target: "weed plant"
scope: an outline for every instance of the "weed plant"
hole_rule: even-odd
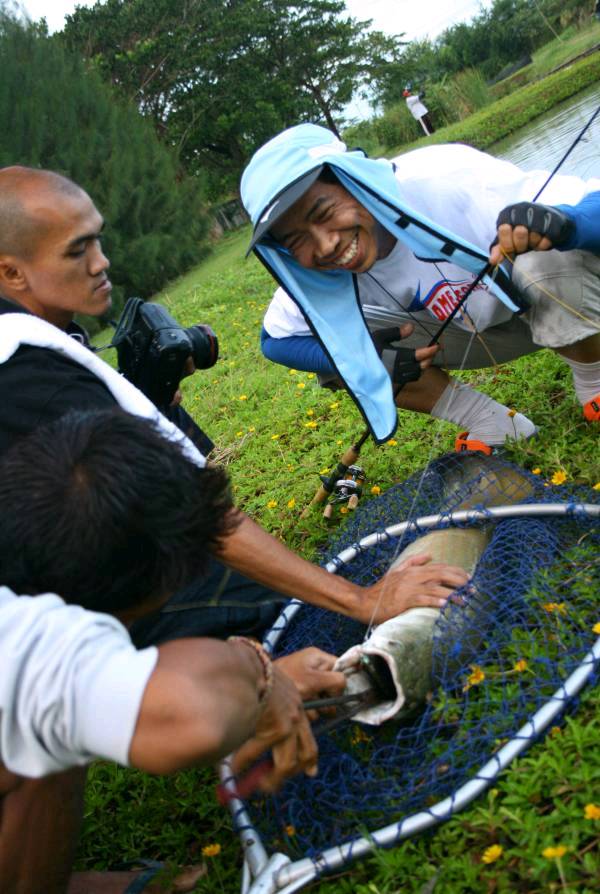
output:
[[[157,296],[184,326],[207,321],[219,336],[221,357],[215,366],[184,381],[184,405],[217,442],[216,459],[228,467],[238,505],[304,557],[319,560],[319,549],[348,517],[337,512],[328,524],[317,507],[305,520],[299,516],[319,484],[318,474],[332,467],[365,426],[347,394],[320,389],[314,376],[268,363],[261,355],[258,340],[262,317],[273,290],[272,280],[255,258],[242,259],[249,234],[247,228],[223,240],[213,257]],[[387,894],[434,891],[438,894],[500,892],[593,894],[600,872],[597,850],[600,824],[592,807],[600,804],[600,781],[598,695],[591,688],[582,696],[578,711],[515,763],[480,800],[435,831],[375,855],[334,878],[314,884],[313,890],[329,894]],[[226,811],[217,805],[214,794],[216,776],[211,770],[192,770],[162,779],[100,762],[91,767],[78,867],[103,869],[139,857],[161,859],[179,865],[207,860],[208,874],[196,888],[205,894],[231,894],[239,890],[240,850]],[[462,374],[465,379],[511,407],[526,412],[541,429],[535,440],[512,446],[512,459],[548,479],[554,475],[600,488],[600,456],[597,430],[584,423],[572,388],[568,367],[550,352],[541,352],[498,368]],[[368,476],[362,500],[377,500],[377,494],[453,447],[455,428],[426,416],[401,412],[396,436],[379,449],[368,441],[360,458]],[[522,642],[510,647],[522,654]],[[598,589],[597,577],[586,585]]]

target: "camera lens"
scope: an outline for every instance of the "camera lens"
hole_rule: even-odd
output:
[[[186,329],[185,332],[190,340],[192,349],[191,354],[194,364],[197,369],[206,369],[212,367],[216,362],[218,358],[218,339],[211,327],[205,324],[197,324]]]

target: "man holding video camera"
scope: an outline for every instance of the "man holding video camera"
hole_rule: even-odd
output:
[[[108,275],[109,262],[101,248],[102,217],[87,194],[72,181],[52,172],[14,166],[0,171],[0,452],[43,423],[60,417],[71,409],[104,409],[118,404],[131,413],[155,419],[169,437],[177,439],[177,434],[149,399],[86,348],[85,332],[72,320],[76,313],[100,316],[110,308],[111,285]],[[226,635],[232,633],[260,633],[275,615],[273,590],[367,622],[383,620],[416,605],[441,606],[466,577],[462,571],[449,565],[427,564],[427,557],[415,558],[371,587],[362,588],[301,559],[240,512],[240,525],[221,542],[208,581],[174,595],[153,621],[144,621],[131,631],[135,642],[141,646],[187,635]],[[207,605],[211,597],[225,602],[244,603],[245,609]],[[206,459],[198,452],[195,460],[202,465]]]

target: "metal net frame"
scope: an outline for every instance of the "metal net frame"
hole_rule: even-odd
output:
[[[364,586],[377,581],[404,547],[430,530],[485,525],[492,537],[480,558],[469,590],[464,593],[469,611],[443,610],[434,630],[431,698],[409,719],[372,728],[351,722],[319,738],[319,774],[314,780],[303,776],[290,780],[277,796],[255,798],[246,804],[234,798],[229,805],[246,854],[242,890],[254,894],[296,891],[317,877],[336,870],[378,847],[386,847],[451,817],[487,787],[502,770],[564,712],[576,706],[575,695],[597,672],[600,644],[592,629],[598,620],[594,581],[599,578],[600,492],[577,486],[554,487],[498,458],[481,469],[476,459],[459,460],[450,454],[360,508],[330,546],[326,568]],[[312,644],[338,655],[365,637],[366,627],[341,615],[293,601],[284,610],[264,641],[275,657]],[[234,790],[227,764],[222,764],[221,779]]]

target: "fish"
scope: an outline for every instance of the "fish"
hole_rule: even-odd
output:
[[[433,644],[442,622],[446,639],[461,634],[460,665],[464,667],[466,654],[474,655],[485,634],[487,613],[482,610],[486,597],[470,584],[457,602],[449,601],[443,610],[425,607],[412,608],[377,626],[363,643],[354,645],[338,658],[334,669],[343,672],[347,678],[345,694],[362,695],[361,708],[354,715],[354,720],[371,725],[379,725],[391,719],[400,720],[413,715],[429,698],[433,683]],[[492,456],[472,453],[458,453],[435,461],[424,472],[421,485],[440,492],[440,504],[445,512],[521,503],[531,498],[534,491],[533,483],[520,470]],[[446,528],[428,532],[408,545],[390,566],[391,570],[416,554],[429,554],[433,562],[442,562],[462,567],[471,578],[493,534],[494,522],[487,521],[480,525],[462,528]],[[452,645],[441,636],[439,641],[447,659],[452,656]]]

